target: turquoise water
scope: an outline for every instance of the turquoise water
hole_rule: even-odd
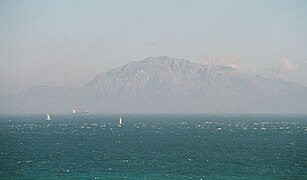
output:
[[[299,115],[284,116],[272,115],[200,115],[196,114],[190,115],[121,115],[125,124],[121,127],[117,126],[119,115],[57,115],[51,114],[52,121],[49,123],[44,120],[44,115],[0,115],[0,179],[110,179],[307,179],[307,116]]]

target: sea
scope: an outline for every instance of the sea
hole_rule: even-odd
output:
[[[307,115],[225,114],[122,114],[123,125],[118,126],[119,114],[93,114],[89,115],[55,114],[50,113],[51,121],[45,121],[46,114],[38,114],[0,115],[0,179],[199,179],[307,179]]]

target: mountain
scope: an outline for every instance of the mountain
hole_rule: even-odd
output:
[[[35,87],[19,94],[11,96],[5,96],[0,98],[0,102],[1,112],[67,112],[74,108],[87,109],[93,112],[132,112],[165,113],[192,113],[196,112],[205,113],[279,113],[283,112],[294,113],[307,113],[307,88],[301,85],[276,78],[268,78],[258,75],[243,73],[236,69],[230,67],[218,65],[201,65],[180,59],[172,58],[162,56],[160,57],[150,57],[140,61],[128,63],[128,64],[98,75],[87,83],[85,87],[49,87],[45,86]]]

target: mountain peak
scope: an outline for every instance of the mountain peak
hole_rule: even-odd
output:
[[[183,59],[173,58],[166,56],[150,56],[152,57],[148,57],[140,61],[136,61],[138,62],[151,63],[167,64],[174,63],[181,63],[188,62],[188,61]]]
[[[148,57],[140,61],[137,61],[129,63],[130,64],[140,63],[141,64],[157,65],[170,66],[191,66],[195,65],[204,67],[208,68],[217,69],[231,70],[235,70],[235,68],[227,66],[219,65],[203,65],[195,63],[193,63],[187,60],[177,58],[173,58],[166,56],[150,56],[152,57]]]
[[[165,56],[160,56],[156,57],[149,57],[142,60],[129,63],[123,66],[118,67],[111,70],[103,74],[99,74],[92,80],[86,86],[105,86],[107,82],[114,82],[114,78],[117,81],[122,80],[124,84],[131,83],[138,80],[142,79],[143,83],[152,83],[153,79],[155,80],[155,86],[160,86],[156,83],[166,82],[178,84],[182,83],[178,81],[188,81],[197,79],[201,81],[207,79],[207,80],[214,79],[216,80],[227,76],[227,74],[234,73],[235,69],[227,66],[217,65],[201,65],[187,61],[182,59],[172,58]],[[110,84],[106,85],[110,87]]]

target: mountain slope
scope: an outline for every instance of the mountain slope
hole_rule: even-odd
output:
[[[199,65],[185,60],[166,57],[153,57],[147,58],[141,61],[133,62],[98,75],[94,78],[84,87],[53,87],[35,88],[14,96],[5,97],[1,97],[0,106],[1,108],[13,109],[17,107],[18,111],[31,112],[35,110],[44,111],[67,112],[72,108],[76,108],[88,109],[95,112],[166,112],[231,112],[276,113],[283,112],[302,113],[307,112],[307,89],[303,86],[280,79],[272,78],[266,78],[262,76],[243,73],[235,69],[226,66],[214,65]],[[7,102],[15,101],[6,106],[1,103],[4,99]],[[26,108],[23,106],[26,102],[32,106]]]

